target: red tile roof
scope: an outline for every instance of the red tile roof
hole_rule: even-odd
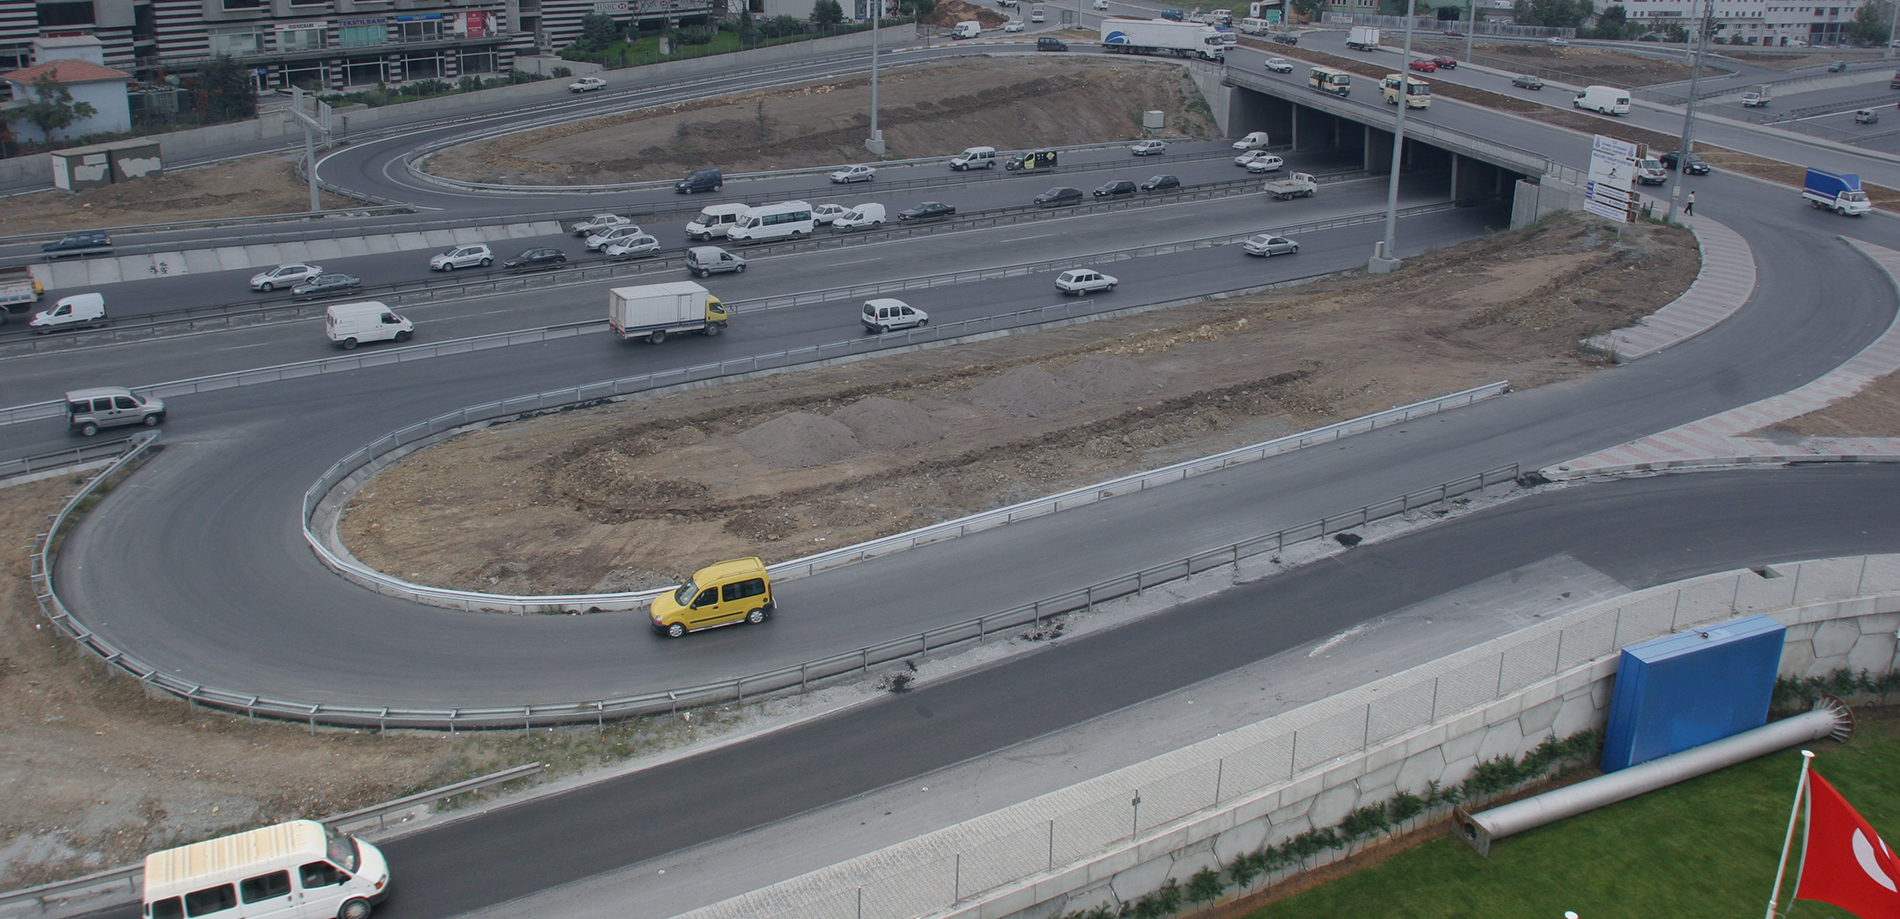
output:
[[[31,67],[0,74],[0,79],[19,84],[32,84],[44,73],[52,71],[54,80],[63,83],[73,83],[132,79],[129,74],[80,60],[62,59],[47,62]]]

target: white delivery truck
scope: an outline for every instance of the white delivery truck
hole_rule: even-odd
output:
[[[720,300],[696,282],[682,281],[634,287],[616,288],[609,291],[609,325],[622,340],[640,338],[654,344],[661,344],[668,335],[695,332],[708,336],[717,336],[727,326],[728,314]]]
[[[61,298],[53,308],[36,312],[29,322],[29,327],[38,335],[66,328],[77,328],[89,326],[103,327],[110,324],[103,296],[97,293],[86,293]]]
[[[27,267],[0,269],[0,325],[4,324],[10,316],[22,314],[39,300],[44,288],[33,276]]]
[[[975,21],[964,21],[956,24],[951,33],[951,39],[972,39],[980,37],[982,31],[980,23]]]
[[[1218,31],[1210,26],[1195,22],[1180,22],[1162,19],[1106,18],[1100,26],[1100,43],[1104,51],[1150,55],[1172,55],[1218,61],[1224,61],[1224,41]]]
[[[390,874],[383,854],[370,844],[327,828],[313,820],[298,820],[153,853],[145,858],[142,913],[146,919],[184,919],[201,916],[237,919],[292,917],[338,917],[342,919],[368,919],[374,905],[383,901],[389,893]]]
[[[357,303],[334,304],[326,309],[326,336],[344,350],[352,350],[363,342],[393,340],[399,343],[408,341],[413,335],[415,327],[413,322],[395,313],[385,304],[379,301],[366,301]]]
[[[1346,42],[1346,47],[1351,50],[1364,51],[1372,51],[1379,49],[1380,37],[1380,29],[1372,27],[1351,26]]]
[[[1310,174],[1295,172],[1283,178],[1266,182],[1263,187],[1265,192],[1272,195],[1278,200],[1287,200],[1294,197],[1310,197],[1316,192],[1317,184],[1315,177]]]

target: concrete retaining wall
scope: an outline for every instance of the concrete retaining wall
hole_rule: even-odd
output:
[[[1484,761],[1499,756],[1521,757],[1546,739],[1604,727],[1621,647],[1746,614],[1765,613],[1790,626],[1780,672],[1787,677],[1821,676],[1842,667],[1882,674],[1893,670],[1900,616],[1900,556],[1872,556],[1818,561],[1707,576],[1632,594],[1561,616],[1424,665],[1148,761],[883,850],[686,914],[693,919],[721,917],[924,916],[964,919],[1040,919],[1131,900],[1264,845],[1274,845],[1310,829],[1334,828],[1355,808],[1384,803],[1400,792],[1423,793],[1430,782],[1459,785]],[[1343,849],[1309,859],[1308,869],[1345,857]],[[1077,845],[1093,829],[1105,841],[1083,852]]]

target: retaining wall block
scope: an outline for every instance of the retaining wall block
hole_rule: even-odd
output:
[[[1277,820],[1273,821],[1264,844],[1270,846],[1276,846],[1313,828],[1313,822],[1303,813],[1301,814],[1287,814],[1285,821]]]
[[[1392,786],[1396,783],[1403,764],[1402,762],[1395,762],[1376,770],[1371,770],[1361,776],[1357,783],[1361,796],[1366,797],[1371,796],[1374,790],[1384,787]]]
[[[1405,753],[1408,759],[1422,752],[1436,750],[1442,746],[1449,735],[1448,727],[1442,724],[1433,726],[1407,738],[1404,745]]]
[[[1558,677],[1555,681],[1555,687],[1558,693],[1567,699],[1578,690],[1591,686],[1597,679],[1592,673],[1590,668],[1582,668],[1569,671]]]
[[[1282,810],[1297,808],[1302,814],[1309,805],[1311,799],[1323,791],[1322,776],[1312,776],[1289,784],[1281,793]],[[1282,821],[1276,815],[1273,820],[1276,825]]]
[[[1518,696],[1522,709],[1526,711],[1536,706],[1544,704],[1557,699],[1562,695],[1558,688],[1558,680],[1553,677],[1546,677],[1535,684],[1524,688]]]
[[[1322,786],[1327,789],[1331,789],[1344,785],[1350,785],[1365,773],[1367,766],[1364,758],[1355,758],[1327,770],[1322,777]]]
[[[1479,761],[1475,754],[1454,760],[1449,760],[1445,766],[1438,775],[1433,777],[1441,785],[1455,785],[1462,781],[1474,771]]]
[[[1406,757],[1406,744],[1401,742],[1392,742],[1379,747],[1367,753],[1365,757],[1365,767],[1367,772],[1371,773],[1392,766],[1402,764]]]
[[[1478,751],[1478,758],[1482,761],[1487,761],[1502,755],[1506,755],[1514,757],[1535,746],[1535,742],[1522,731],[1518,722],[1513,720],[1495,725],[1486,731]]]
[[[1143,863],[1159,858],[1171,858],[1173,853],[1181,849],[1191,842],[1198,841],[1198,834],[1191,834],[1185,826],[1147,839],[1140,843],[1135,852],[1136,860]]]
[[[1223,870],[1223,864],[1212,850],[1201,850],[1199,851],[1175,853],[1174,869],[1170,874],[1184,884],[1196,873],[1204,868],[1219,872]]]
[[[1550,731],[1563,704],[1562,698],[1552,698],[1528,707],[1519,715],[1518,724],[1521,732],[1526,736],[1535,736]]]
[[[1808,640],[1792,640],[1785,642],[1782,650],[1778,672],[1781,677],[1800,678],[1810,675],[1816,658],[1812,642]]]
[[[1173,877],[1174,862],[1171,856],[1165,853],[1157,858],[1151,858],[1117,873],[1110,884],[1117,897],[1124,902],[1136,900],[1141,896],[1159,888],[1168,878]],[[1185,879],[1176,877],[1177,883]]]
[[[1770,578],[1748,575],[1739,578],[1739,593],[1735,604],[1737,616],[1770,609],[1784,608],[1792,605],[1794,583],[1793,570],[1785,567],[1770,569],[1783,573],[1782,577]]]
[[[1551,731],[1560,737],[1570,737],[1585,729],[1604,727],[1607,723],[1607,712],[1591,704],[1591,697],[1587,694],[1581,698],[1565,700],[1564,704],[1550,727]]]
[[[1874,585],[1900,583],[1900,554],[1866,556],[1865,584]]]
[[[1592,705],[1599,709],[1607,709],[1610,705],[1614,687],[1614,672],[1603,676],[1592,684]]]
[[[1443,744],[1449,751],[1454,751],[1462,748],[1458,746],[1464,739],[1480,733],[1488,727],[1490,723],[1480,710],[1447,722],[1446,739]],[[1454,753],[1448,751],[1447,758],[1454,758]]]
[[[1351,784],[1344,784],[1330,788],[1316,797],[1309,812],[1309,817],[1313,824],[1319,827],[1329,827],[1337,825],[1354,809],[1358,806],[1359,796],[1358,788]]]
[[[1026,886],[987,894],[976,905],[975,919],[1060,919],[1068,898],[1064,897],[1040,901],[1033,886]]]
[[[1860,582],[1863,561],[1860,556],[1806,562],[1799,566],[1799,582],[1796,586],[1795,602],[1846,597],[1854,594]]]
[[[1864,609],[1853,620],[1860,628],[1863,634],[1872,634],[1882,632],[1893,634],[1900,628],[1900,615],[1880,610],[1878,601],[1870,599],[1865,601],[1854,601],[1857,606],[1864,603]]]
[[[1733,602],[1737,576],[1731,575],[1685,586],[1680,593],[1677,617],[1678,623],[1696,624],[1734,617]]]
[[[1409,756],[1401,767],[1395,782],[1399,787],[1415,791],[1425,787],[1428,781],[1438,778],[1443,773],[1446,762],[1441,748],[1433,748]]]
[[[1224,862],[1229,862],[1238,854],[1252,851],[1263,846],[1271,826],[1265,816],[1242,823],[1225,831],[1214,839],[1214,852]]]
[[[1486,706],[1483,712],[1483,721],[1487,727],[1513,720],[1520,714],[1524,707],[1521,697],[1513,695]]]
[[[1486,725],[1478,724],[1472,726],[1464,732],[1450,736],[1442,746],[1442,753],[1445,761],[1449,762],[1476,756],[1483,743],[1486,730]]]

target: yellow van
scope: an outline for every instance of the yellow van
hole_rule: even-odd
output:
[[[678,638],[689,632],[742,622],[763,623],[775,609],[768,573],[759,557],[751,557],[721,562],[702,568],[674,591],[654,597],[650,609],[653,629],[667,637]]]
[[[297,820],[154,853],[145,858],[143,916],[147,919],[265,919],[365,919],[389,893],[389,874],[385,858],[374,846],[328,829],[314,820]]]

